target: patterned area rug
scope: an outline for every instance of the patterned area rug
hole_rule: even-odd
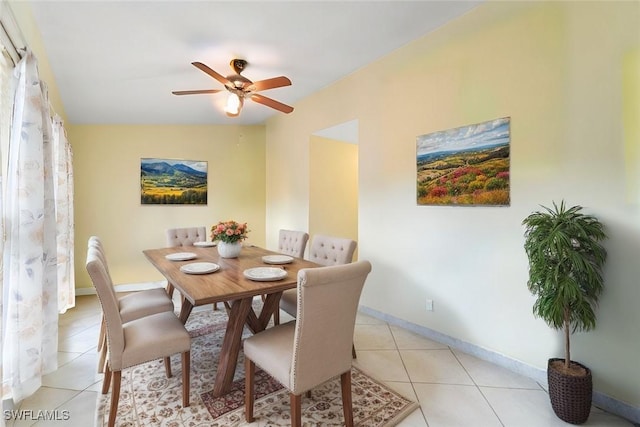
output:
[[[188,427],[202,426],[213,427],[256,426],[290,426],[288,391],[261,370],[256,373],[255,423],[247,424],[244,418],[244,359],[241,352],[232,390],[229,394],[215,399],[211,393],[218,356],[226,326],[227,314],[222,310],[214,311],[208,306],[191,314],[187,327],[192,337],[190,407],[182,408],[181,364],[179,355],[172,357],[173,378],[166,378],[162,361],[156,361],[124,370],[122,374],[121,394],[116,422],[116,426],[129,427],[149,426]],[[354,421],[357,426],[372,426],[387,427],[395,425],[419,406],[415,403],[405,398],[357,369],[352,368],[352,386]],[[311,399],[305,396],[302,401],[303,426],[343,426],[342,406],[339,377],[313,389]],[[107,426],[110,394],[99,394],[97,403],[96,426]],[[245,337],[251,335],[245,328]]]

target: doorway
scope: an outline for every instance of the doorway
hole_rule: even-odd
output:
[[[309,232],[311,240],[315,234],[321,234],[348,238],[358,241],[358,121],[354,120],[315,132],[310,138],[309,149]],[[353,259],[357,261],[357,249]]]

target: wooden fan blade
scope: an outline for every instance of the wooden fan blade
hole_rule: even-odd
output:
[[[185,90],[183,91],[172,91],[172,94],[177,95],[183,95],[202,94],[211,94],[220,92],[222,90]]]
[[[272,78],[254,82],[248,87],[248,91],[254,92],[281,87],[292,85],[291,80],[284,76],[280,76],[278,77]]]
[[[292,112],[294,108],[285,104],[279,102],[270,98],[257,94],[251,95],[251,100],[275,109],[288,114]]]
[[[200,62],[192,62],[192,66],[193,65],[199,69],[212,77],[217,80],[225,86],[232,83],[227,79],[227,78],[221,75],[206,65]]]

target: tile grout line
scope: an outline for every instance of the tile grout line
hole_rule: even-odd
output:
[[[493,406],[489,401],[479,385],[477,383],[475,379],[464,365],[457,355],[454,351],[450,349],[454,357],[459,364],[465,372],[469,377],[478,391],[481,395],[502,426],[505,427],[504,423]]]
[[[422,406],[416,389],[413,381],[409,373],[405,362],[397,342],[396,338],[390,325],[386,321],[385,323],[389,330],[395,346],[395,348],[399,356],[404,369],[412,389],[417,401],[419,409],[426,424],[429,427],[429,422]]]

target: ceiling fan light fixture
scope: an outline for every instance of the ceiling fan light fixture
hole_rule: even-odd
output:
[[[263,91],[288,86],[292,84],[289,78],[284,76],[280,76],[253,82],[240,74],[247,65],[247,61],[239,59],[235,59],[231,61],[231,66],[236,73],[225,77],[201,62],[192,62],[191,64],[208,75],[224,85],[224,87],[229,93],[224,111],[228,117],[237,117],[242,109],[245,98],[287,114],[293,112],[293,107],[287,105],[280,102],[257,93]],[[173,95],[211,94],[219,92],[221,90],[213,89],[200,89],[198,90],[173,91]]]
[[[225,112],[228,116],[233,117],[238,116],[243,105],[243,99],[235,93],[230,93],[228,98],[227,103],[224,109]]]

